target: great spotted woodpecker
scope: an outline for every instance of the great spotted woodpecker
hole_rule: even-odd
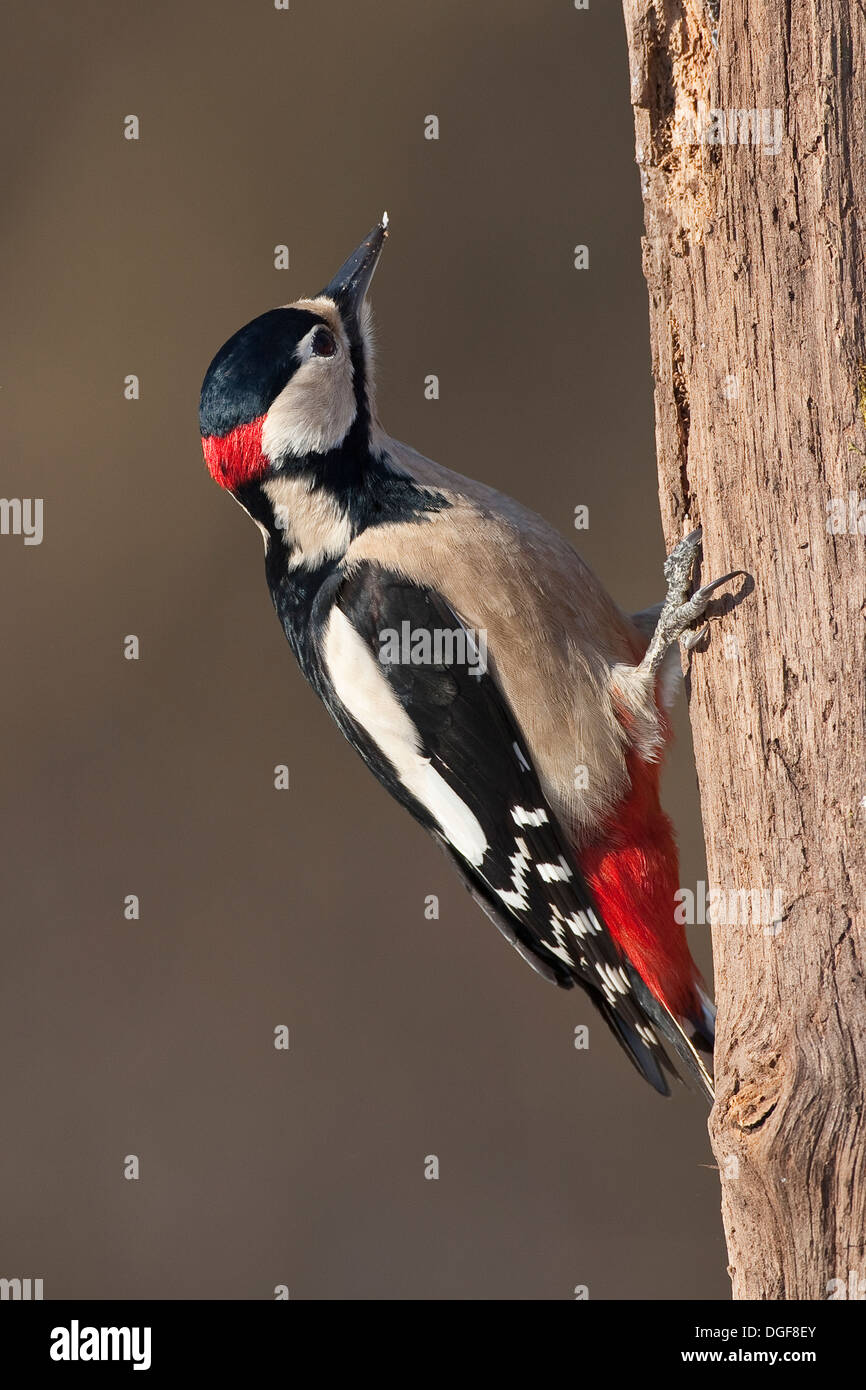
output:
[[[676,640],[693,632],[720,580],[687,597],[700,533],[689,534],[666,561],[666,602],[631,619],[620,611],[576,553],[545,521],[504,495],[435,464],[385,435],[376,417],[367,290],[387,234],[386,215],[320,294],[261,314],[226,341],[206,372],[199,405],[203,450],[210,473],[248,512],[264,534],[267,579],[279,619],[306,678],[379,781],[447,850],[475,900],[525,959],[548,981],[585,988],[643,1077],[663,1095],[678,1067],[712,1097],[711,1078],[700,1053],[713,1047],[713,1009],[674,914],[679,865],[672,827],[659,804],[658,762],[670,735],[667,710],[679,664]]]

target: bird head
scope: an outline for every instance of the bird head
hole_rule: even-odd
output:
[[[205,461],[213,478],[246,505],[270,478],[306,479],[308,486],[350,485],[369,451],[372,420],[368,305],[365,297],[387,234],[388,218],[386,213],[318,295],[263,313],[232,335],[215,356],[205,375],[200,402],[200,424]]]

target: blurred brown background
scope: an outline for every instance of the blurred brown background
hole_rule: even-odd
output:
[[[3,656],[2,1104],[0,1276],[43,1277],[46,1297],[270,1298],[285,1283],[293,1298],[568,1299],[579,1283],[595,1298],[725,1297],[729,1290],[703,1103],[682,1090],[665,1103],[638,1079],[584,998],[540,982],[473,906],[437,848],[370,778],[303,683],[269,604],[258,532],[205,475],[197,434],[197,397],[204,368],[225,337],[262,310],[320,288],[385,207],[393,228],[376,280],[381,415],[389,430],[435,458],[516,495],[570,535],[626,608],[660,598],[662,547],[656,495],[646,296],[640,272],[641,215],[621,14],[613,1],[578,12],[570,0],[296,1],[283,13],[265,1],[24,5],[7,10],[2,276],[7,328],[0,371],[4,496],[44,498],[43,545],[0,536]],[[684,885],[703,876],[699,814],[683,709],[665,797],[680,831]],[[709,973],[708,928],[694,929],[694,952]],[[274,764],[289,764],[291,790],[273,790]],[[573,1029],[590,1023],[591,1051],[574,1051]],[[572,269],[574,244],[590,246],[590,270]],[[141,920],[124,920],[123,898],[140,894]],[[290,271],[273,269],[275,244],[290,246]],[[573,509],[588,504],[590,531],[574,533]],[[124,635],[140,637],[140,661],[123,659]],[[424,400],[426,374],[440,375],[441,400]],[[424,920],[424,897],[439,894],[440,921]],[[139,1155],[140,1181],[123,1179],[125,1155]],[[140,141],[123,139],[125,115],[140,117]],[[141,400],[123,399],[127,374],[140,376]],[[277,1024],[291,1028],[291,1050],[274,1051]],[[441,121],[439,142],[422,138],[428,113]],[[427,1154],[439,1156],[440,1181],[423,1178]]]

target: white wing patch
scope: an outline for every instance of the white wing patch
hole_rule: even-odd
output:
[[[472,811],[421,752],[421,739],[415,726],[390,687],[381,667],[347,617],[336,606],[331,612],[324,640],[324,656],[329,676],[338,697],[348,712],[392,764],[402,784],[430,813],[453,848],[475,867],[481,866],[488,845],[483,828]]]

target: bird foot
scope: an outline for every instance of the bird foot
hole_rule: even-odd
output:
[[[686,536],[672,551],[665,561],[664,574],[667,584],[667,593],[652,637],[641,665],[646,672],[654,676],[675,640],[682,639],[685,649],[690,650],[696,645],[707,630],[706,622],[696,629],[695,624],[702,618],[713,595],[718,589],[742,572],[735,571],[701,587],[689,596],[692,571],[701,547],[702,529],[697,528]]]

